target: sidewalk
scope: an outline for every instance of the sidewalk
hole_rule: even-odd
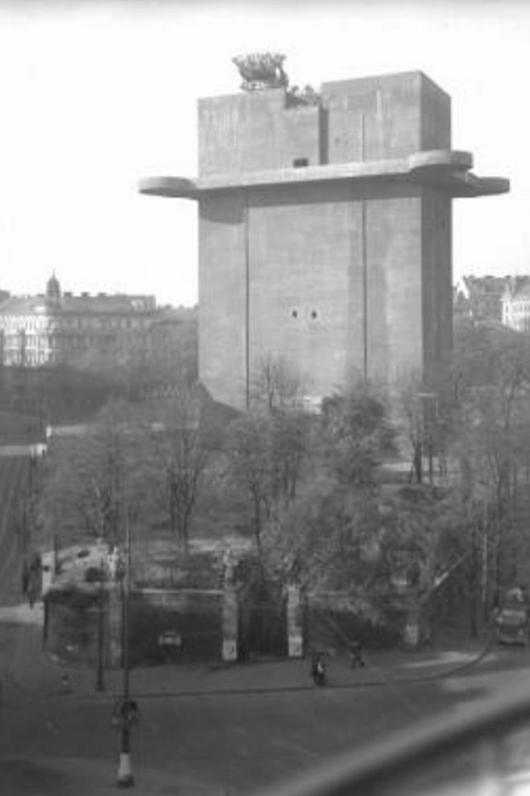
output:
[[[134,668],[130,673],[130,692],[137,697],[192,696],[277,693],[283,690],[302,691],[315,688],[309,676],[307,660],[274,660],[232,664],[165,665]],[[96,692],[96,667],[64,666],[42,651],[42,607],[38,605],[31,609],[26,604],[0,609],[0,629],[7,621],[17,638],[11,664],[13,686],[28,693],[43,696],[65,696],[83,698],[116,699],[122,689],[123,675],[120,670],[104,671],[105,691]],[[404,683],[460,674],[473,668],[496,665],[503,653],[495,648],[484,654],[484,642],[467,643],[449,648],[419,652],[387,651],[366,653],[367,668],[351,669],[345,656],[333,655],[327,657],[329,688],[350,688],[383,685],[389,681]],[[517,665],[528,665],[530,661],[525,653],[513,653]],[[61,682],[62,675],[67,676],[71,689],[65,689]]]
[[[91,759],[50,757],[30,760],[25,757],[0,759],[0,779],[3,788],[2,793],[7,793],[11,796],[78,796],[114,796],[124,790],[117,788],[115,779],[116,773],[107,762]],[[194,796],[223,796],[225,791],[189,780],[164,771],[143,768],[135,777],[134,785],[129,791],[136,796]]]

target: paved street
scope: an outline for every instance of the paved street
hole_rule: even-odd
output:
[[[315,764],[332,753],[359,746],[441,710],[463,710],[466,704],[502,688],[508,681],[516,685],[526,677],[527,653],[493,650],[474,665],[479,649],[451,650],[419,656],[400,654],[372,656],[367,670],[350,671],[341,659],[330,659],[330,688],[316,690],[309,681],[306,661],[257,663],[238,667],[164,667],[132,671],[132,689],[142,711],[141,723],[133,730],[132,759],[137,781],[134,793],[204,792],[226,788],[233,793],[244,793]],[[101,696],[94,692],[95,672],[79,669],[67,670],[73,687],[71,694],[60,694],[61,668],[41,653],[39,608],[0,609],[0,648],[4,694],[0,718],[0,776],[12,795],[111,794],[117,770],[119,747],[117,732],[111,725],[111,710],[120,688],[120,672],[106,677],[107,692]]]

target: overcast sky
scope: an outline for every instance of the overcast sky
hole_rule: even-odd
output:
[[[197,301],[196,205],[184,201],[142,196],[137,193],[137,180],[148,175],[196,175],[197,152],[196,99],[239,91],[239,76],[230,59],[239,53],[267,50],[284,52],[291,83],[317,86],[328,80],[421,69],[452,96],[453,148],[473,151],[476,174],[510,177],[513,191],[507,196],[454,201],[454,278],[464,273],[530,273],[530,3],[525,0],[393,3],[363,0],[307,2],[189,2],[162,0],[33,2],[0,0],[0,287],[15,293],[40,293],[54,269],[65,291],[120,291],[155,294],[161,303],[192,304]]]

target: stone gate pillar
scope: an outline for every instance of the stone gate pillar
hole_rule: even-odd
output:
[[[109,588],[108,597],[108,621],[105,636],[107,640],[107,652],[109,664],[111,668],[119,667],[121,663],[122,651],[122,603],[119,585],[114,584]]]
[[[238,656],[238,634],[239,616],[238,597],[236,588],[232,585],[225,585],[223,599],[222,626],[222,661],[236,661]]]
[[[238,595],[235,580],[235,564],[230,550],[227,550],[223,560],[224,571],[223,576],[223,599],[222,622],[222,661],[235,662],[238,657],[239,604],[238,603]]]
[[[291,658],[301,658],[303,655],[303,622],[304,606],[302,598],[301,589],[298,584],[292,583],[287,586],[287,624],[288,646],[288,656]]]

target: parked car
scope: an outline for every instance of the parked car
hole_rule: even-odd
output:
[[[516,603],[514,602],[501,607],[495,621],[496,641],[500,644],[510,644],[527,646],[530,639],[529,609],[527,603]]]

